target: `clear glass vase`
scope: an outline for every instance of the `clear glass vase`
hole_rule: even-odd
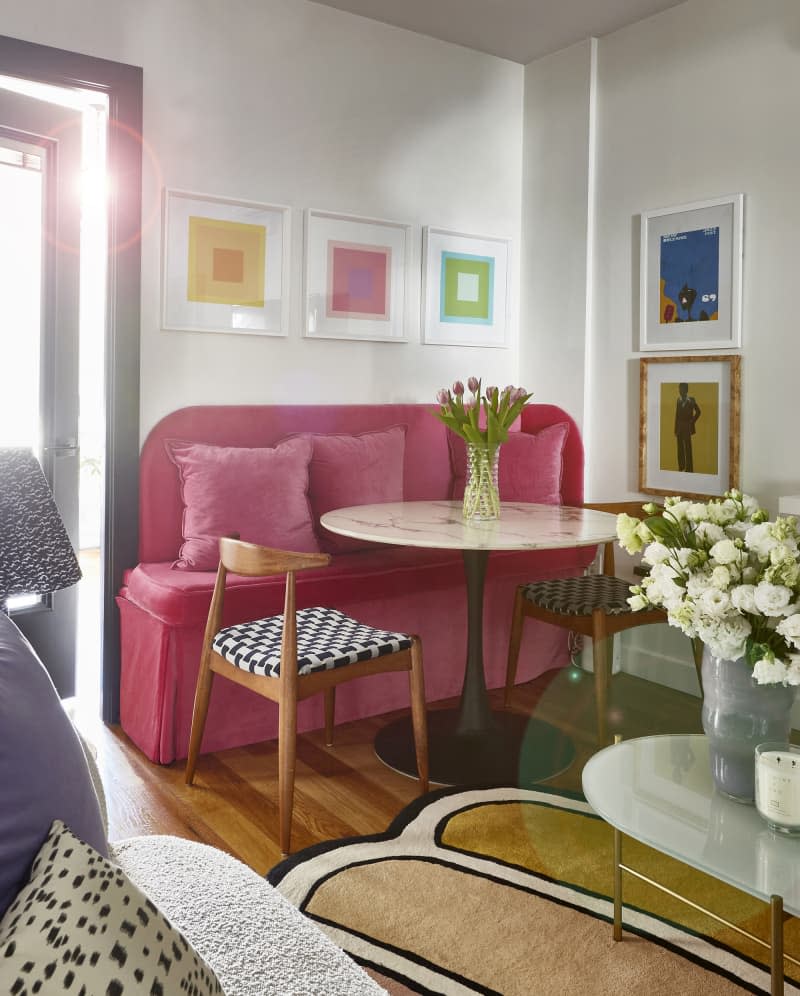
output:
[[[702,711],[702,725],[708,739],[712,779],[719,790],[741,802],[753,803],[755,795],[755,746],[766,741],[788,741],[791,728],[791,713],[796,687],[779,684],[758,685],[752,677],[752,669],[745,659],[729,660],[716,657],[704,646],[702,665],[703,706]]]
[[[489,520],[498,519],[500,515],[500,503],[498,483],[498,474],[500,446],[479,445],[467,442],[467,472],[463,502],[463,516],[465,520]]]

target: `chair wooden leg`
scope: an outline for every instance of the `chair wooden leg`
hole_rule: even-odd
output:
[[[201,658],[195,695],[187,761],[185,771],[185,783],[189,785],[193,783],[197,759],[199,754],[207,715],[214,674],[210,667],[209,656],[205,651]]]
[[[607,742],[607,722],[608,690],[610,681],[609,658],[609,642],[605,627],[605,615],[602,610],[596,610],[593,614],[593,644],[592,648],[595,685],[597,728],[597,740],[598,746],[605,746]]]
[[[522,629],[524,621],[523,612],[524,597],[521,588],[518,588],[515,595],[509,643],[506,677],[504,700],[504,708],[510,708],[511,695],[516,676],[522,635]]]
[[[411,659],[412,665],[409,674],[412,722],[421,793],[427,792],[429,787],[429,767],[427,722],[421,642],[415,637],[412,642],[411,653]]]
[[[700,637],[695,637],[691,640],[693,656],[697,674],[701,697],[703,697],[702,669],[703,647],[703,642]]]
[[[288,855],[290,849],[296,758],[297,710],[296,698],[279,701],[279,735],[278,739],[279,787],[279,838],[282,855]]]
[[[335,708],[336,688],[332,687],[324,691],[325,734],[325,742],[328,747],[333,746],[333,734],[335,718]]]

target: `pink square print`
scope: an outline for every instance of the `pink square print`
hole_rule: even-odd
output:
[[[327,317],[390,320],[391,247],[370,246],[333,241],[328,242],[328,278]]]

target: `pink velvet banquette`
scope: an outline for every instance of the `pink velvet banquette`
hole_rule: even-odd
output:
[[[150,759],[164,764],[186,756],[201,643],[215,577],[216,541],[221,533],[237,531],[243,539],[268,545],[331,552],[332,566],[297,575],[298,608],[329,605],[377,627],[420,634],[423,644],[427,701],[458,695],[463,681],[466,633],[466,601],[463,562],[458,552],[394,547],[338,539],[319,525],[319,516],[333,507],[394,500],[449,499],[463,493],[464,445],[435,418],[428,404],[297,406],[197,406],[174,411],[155,425],[142,447],[140,469],[139,563],[128,571],[117,599],[121,615],[121,722],[125,731]],[[579,505],[583,498],[583,448],[577,425],[557,406],[533,404],[525,408],[518,429],[501,451],[500,498]],[[498,687],[503,681],[514,589],[522,582],[580,573],[594,555],[594,549],[492,553],[488,565],[484,609],[484,655],[487,686]],[[215,683],[202,748],[211,751],[275,738],[277,734],[277,708],[231,682]],[[337,699],[337,723],[379,714],[409,705],[405,674],[386,674],[342,686]],[[225,625],[282,612],[283,578],[229,578]],[[565,631],[533,622],[525,630],[518,681],[568,663]],[[322,702],[315,697],[299,704],[299,731],[323,726]]]

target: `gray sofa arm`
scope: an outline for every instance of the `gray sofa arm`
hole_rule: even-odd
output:
[[[243,863],[212,847],[173,836],[140,836],[112,845],[112,857],[172,922],[216,972],[226,996],[380,996],[386,992],[326,936],[262,878]]]

